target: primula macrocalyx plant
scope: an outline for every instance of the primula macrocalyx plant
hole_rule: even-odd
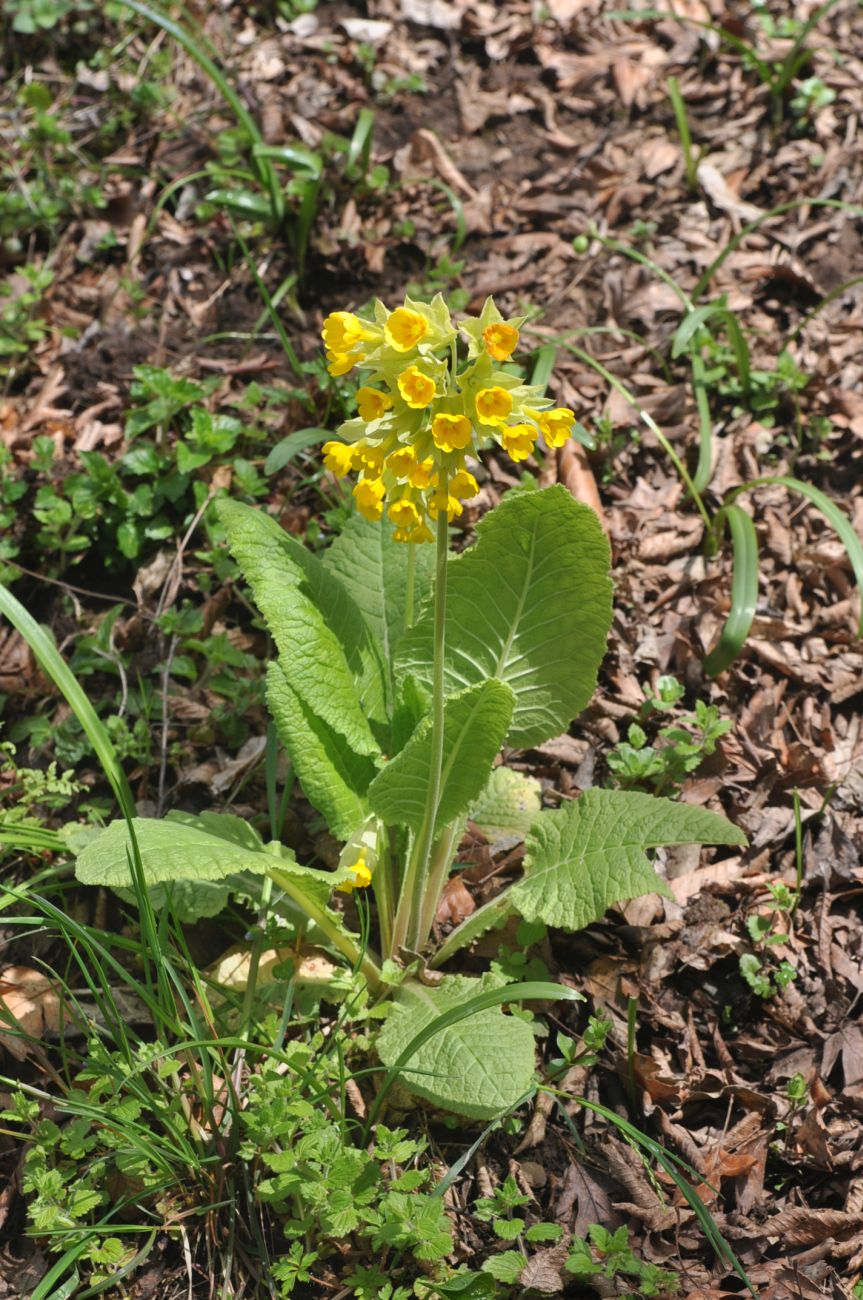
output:
[[[454,323],[440,294],[429,305],[409,299],[392,311],[376,301],[373,322],[341,310],[326,317],[322,332],[330,373],[337,377],[358,366],[365,374],[357,395],[358,416],[339,427],[339,437],[324,444],[325,465],[336,475],[357,475],[353,493],[358,510],[368,520],[377,521],[385,515],[394,528],[394,540],[401,542],[433,542],[432,525],[443,510],[450,521],[462,513],[463,502],[477,495],[480,487],[468,464],[485,448],[496,442],[515,461],[527,460],[541,435],[548,448],[560,448],[572,432],[575,416],[568,408],[554,408],[540,388],[524,384],[503,366],[517,349],[523,317],[504,320],[490,297],[479,316]],[[459,336],[467,343],[466,357],[459,359]]]
[[[543,809],[539,784],[507,765],[507,758],[565,732],[592,696],[612,617],[609,546],[595,514],[561,486],[514,489],[477,524],[476,540],[459,555],[449,554],[450,522],[477,492],[476,467],[484,450],[496,443],[515,461],[527,459],[539,438],[556,448],[570,435],[574,418],[506,368],[519,342],[520,319],[505,320],[489,299],[479,317],[455,324],[440,296],[429,305],[408,300],[391,312],[377,303],[372,322],[345,311],[328,315],[322,332],[332,375],[362,369],[357,414],[323,450],[333,473],[354,475],[356,512],[323,553],[313,553],[261,509],[223,498],[217,508],[230,548],[270,629],[277,653],[267,670],[269,706],[294,779],[342,847],[336,869],[302,861],[276,837],[265,843],[255,826],[230,814],[173,812],[164,820],[115,821],[80,851],[76,871],[85,883],[128,887],[133,877],[151,886],[171,885],[175,907],[191,915],[218,912],[233,889],[248,897],[262,876],[261,896],[297,934],[343,958],[384,1019],[375,1048],[389,1075],[435,1105],[480,1121],[494,1118],[529,1094],[534,1076],[534,1037],[527,1019],[503,1013],[505,1002],[568,995],[548,983],[507,985],[502,976],[465,977],[451,964],[478,936],[516,916],[574,931],[600,918],[608,907],[642,893],[667,890],[647,854],[660,845],[690,842],[738,844],[743,836],[716,812],[639,793],[594,788]],[[448,933],[438,925],[438,909],[469,819],[492,839],[501,832],[524,839],[523,872]],[[438,984],[426,971],[448,969]]]

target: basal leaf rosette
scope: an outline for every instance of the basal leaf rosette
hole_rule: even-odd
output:
[[[326,319],[322,331],[330,374],[341,375],[358,366],[367,373],[356,395],[358,415],[338,428],[339,439],[324,443],[325,466],[337,475],[357,474],[353,494],[360,514],[373,522],[387,515],[400,542],[432,542],[432,525],[444,510],[449,521],[462,514],[463,504],[480,490],[468,462],[494,441],[516,462],[531,456],[540,434],[549,448],[561,447],[571,434],[576,416],[568,408],[553,408],[540,387],[528,385],[499,367],[514,355],[524,317],[505,320],[490,297],[479,316],[454,323],[441,294],[428,305],[408,298],[392,311],[376,300],[372,321],[347,312],[333,312]],[[458,334],[467,341],[467,358],[459,361]]]

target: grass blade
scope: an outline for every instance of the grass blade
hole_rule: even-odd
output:
[[[447,197],[451,205],[456,222],[456,230],[451,243],[450,250],[453,254],[459,251],[468,234],[466,216],[463,203],[457,194],[446,182],[435,177],[429,179],[428,183],[441,190]]]
[[[360,172],[364,175],[368,170],[375,117],[374,112],[365,106],[359,113],[356,124],[349,143],[346,161],[346,170],[348,171],[360,163]]]
[[[143,18],[159,27],[176,41],[191,57],[217,88],[231,108],[239,124],[245,132],[252,146],[265,143],[257,124],[223,71],[188,31],[159,10],[139,0],[121,0],[122,4]],[[280,224],[284,216],[284,200],[275,170],[267,159],[255,156],[253,151],[253,164],[258,177],[268,190],[270,211],[275,224]]]
[[[840,0],[828,0],[815,10],[801,28],[790,51],[785,57],[773,88],[774,94],[778,97],[782,96],[799,70],[811,56],[811,52],[803,49],[804,43],[814,28],[828,12],[838,4]]]
[[[233,233],[240,246],[250,274],[253,279],[281,343],[287,359],[297,379],[304,380],[305,374],[301,363],[287,333],[271,296],[259,272],[249,248],[229,214]]]
[[[717,271],[748,235],[760,228],[765,222],[793,210],[803,207],[829,207],[845,209],[857,216],[863,215],[863,207],[844,200],[817,197],[790,201],[779,205],[765,212],[737,232],[702,274],[691,294],[691,299],[694,303],[705,293]]]
[[[727,523],[731,536],[733,551],[733,568],[731,608],[717,643],[704,660],[704,670],[711,676],[719,675],[735,659],[746,640],[752,625],[758,596],[758,541],[752,518],[738,506],[732,504],[724,507],[717,515],[714,523],[715,535],[719,536],[723,525]]]
[[[554,368],[556,357],[556,349],[553,343],[547,343],[540,346],[535,352],[533,368],[530,378],[531,385],[539,386],[544,394],[550,377]]]
[[[778,484],[802,495],[814,504],[837,533],[844,545],[859,589],[863,594],[863,543],[844,512],[821,490],[806,482],[789,476],[766,476],[743,485],[728,495],[733,498],[744,492],[765,485]],[[858,636],[863,637],[863,605],[858,626]]]
[[[695,1189],[680,1171],[685,1170],[691,1177],[698,1178],[697,1172],[623,1117],[602,1105],[582,1097],[566,1096],[565,1101],[571,1101],[601,1116],[616,1127],[627,1141],[656,1161],[673,1181],[695,1215],[704,1233],[718,1256],[732,1268],[751,1294],[757,1300],[757,1295],[743,1266]],[[558,1110],[575,1137],[579,1136],[565,1105],[558,1099]]]
[[[733,349],[738,373],[744,392],[748,394],[750,386],[750,358],[748,345],[739,323],[733,312],[721,304],[714,303],[691,309],[684,317],[674,336],[671,357],[676,358],[689,350],[693,384],[699,418],[699,454],[693,482],[698,492],[703,492],[709,484],[713,467],[713,427],[705,365],[697,339],[698,332],[713,317],[717,317],[725,327]]]
[[[680,89],[678,79],[671,75],[666,83],[674,114],[684,160],[687,185],[692,192],[696,192],[698,188],[697,171],[697,160],[693,157],[692,141],[685,104]]]
[[[125,817],[132,818],[137,814],[131,790],[107,730],[86,695],[59,652],[52,638],[8,589],[0,584],[0,612],[25,639],[41,667],[61,692],[80,723],[100,762]]]
[[[634,395],[617,377],[586,351],[562,339],[562,345],[599,374],[615,389],[621,394],[637,413],[642,422],[649,428],[671,461],[686,487],[707,528],[711,528],[711,518],[704,504],[701,494],[680,457],[650,414],[641,407]]]
[[[49,829],[22,824],[8,823],[0,820],[0,843],[26,851],[37,853],[46,852],[63,852],[67,847],[62,835]]]

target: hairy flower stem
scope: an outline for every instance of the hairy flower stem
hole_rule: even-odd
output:
[[[408,550],[405,598],[404,625],[405,631],[410,630],[413,625],[415,584],[416,558],[417,543],[408,543]]]
[[[437,517],[434,622],[431,765],[423,818],[404,877],[393,934],[393,952],[402,946],[415,952],[426,936],[422,932],[422,916],[429,876],[429,857],[440,798],[444,740],[444,662],[448,545],[448,517],[446,509],[441,509]],[[445,475],[441,474],[440,489],[445,498],[447,487]]]
[[[335,949],[339,952],[364,975],[371,991],[377,993],[383,984],[378,963],[330,916],[325,908],[319,905],[293,881],[288,874],[276,868],[269,868],[269,874],[273,880],[321,930]]]
[[[460,820],[445,829],[432,847],[427,888],[423,899],[419,923],[419,936],[416,948],[420,951],[431,933],[440,899],[448,879],[454,855],[465,824]]]

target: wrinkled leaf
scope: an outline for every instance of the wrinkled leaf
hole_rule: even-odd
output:
[[[280,662],[269,665],[267,676],[267,699],[280,739],[290,758],[306,798],[325,816],[332,834],[346,840],[368,814],[367,791],[377,769],[370,758],[356,753],[342,736],[313,713],[292,688]]]
[[[379,750],[369,725],[368,717],[382,716],[383,683],[378,652],[371,640],[360,613],[343,587],[306,548],[286,533],[265,512],[224,498],[217,503],[218,515],[227,532],[229,546],[253,592],[279,650],[283,671],[293,690],[314,713],[349,742],[357,753],[371,755]]]
[[[663,845],[694,843],[738,845],[745,843],[745,835],[723,817],[701,808],[641,793],[592,789],[561,809],[542,813],[536,820],[526,841],[524,878],[511,889],[512,904],[526,919],[576,931],[600,919],[611,905],[654,891],[670,896],[668,888],[652,868],[645,851]]]
[[[226,814],[204,813],[196,815],[172,811],[164,820],[135,818],[133,825],[140,853],[144,880],[148,886],[178,881],[217,881],[243,871],[260,874],[274,867],[292,877],[300,889],[324,907],[334,886],[351,873],[324,873],[298,865],[287,849],[273,845],[266,846],[252,828],[240,818]],[[131,848],[126,821],[117,819],[86,845],[77,856],[76,874],[81,883],[111,887],[134,887],[130,864]]]
[[[480,1120],[491,1120],[516,1103],[530,1087],[534,1066],[534,1038],[529,1024],[520,1018],[504,1015],[498,1006],[477,1012],[434,1034],[414,1054],[399,1078],[413,1093],[446,1110]],[[402,987],[378,1039],[378,1053],[383,1063],[391,1066],[419,1032],[433,1023],[441,1014],[467,1003],[494,984],[488,976],[478,979],[456,976],[445,978],[437,988],[411,982]]]
[[[594,511],[576,502],[565,488],[559,485],[540,491],[518,491],[510,494],[478,524],[476,544],[449,562],[445,673],[448,694],[495,676],[510,685],[517,699],[507,741],[512,745],[526,748],[561,733],[591,699],[611,620],[611,591],[608,542]],[[428,605],[414,628],[400,643],[397,655],[398,674],[412,672],[424,685],[431,682],[433,611]]]

